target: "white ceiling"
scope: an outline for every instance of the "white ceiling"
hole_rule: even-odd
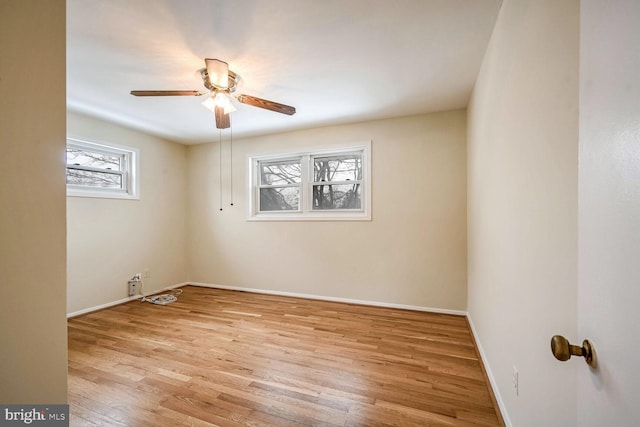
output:
[[[67,92],[69,109],[108,120],[185,144],[193,144],[217,140],[219,133],[212,113],[200,105],[205,97],[133,97],[129,90],[205,90],[197,70],[204,67],[204,57],[222,59],[243,78],[239,92],[294,106],[298,109],[296,115],[288,116],[235,102],[238,110],[231,115],[234,138],[328,125],[462,108],[466,107],[502,0],[67,0]]]

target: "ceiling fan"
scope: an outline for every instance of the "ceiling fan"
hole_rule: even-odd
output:
[[[236,96],[232,95],[237,88],[240,76],[228,69],[228,63],[220,60],[206,58],[205,63],[206,67],[199,70],[205,86],[210,92],[203,92],[196,90],[134,90],[129,93],[135,96],[199,96],[207,94],[211,95],[202,104],[215,113],[217,129],[225,129],[230,127],[229,113],[236,110],[230,100],[231,96],[242,103],[284,114],[293,115],[296,111],[295,107],[290,106],[248,95],[242,94]]]

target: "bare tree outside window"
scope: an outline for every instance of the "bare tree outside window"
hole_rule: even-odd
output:
[[[295,211],[299,210],[300,204],[300,184],[302,181],[302,171],[299,159],[294,161],[264,162],[260,162],[260,179],[262,186],[269,186],[260,188],[260,211]]]
[[[313,195],[313,210],[338,209],[361,209],[362,163],[362,157],[360,153],[337,156],[314,157],[313,162],[314,172]]]
[[[67,165],[87,166],[100,169],[115,170],[119,171],[122,170],[122,156],[118,155],[96,152],[85,150],[68,146],[66,151],[67,157]]]
[[[120,189],[123,188],[123,176],[122,172],[124,157],[125,156],[98,152],[67,146],[67,169],[66,180],[67,184],[104,188]]]
[[[98,172],[73,169],[67,170],[67,176],[66,183],[71,184],[89,186],[103,188],[113,188],[118,189],[122,188],[122,176],[118,175]]]

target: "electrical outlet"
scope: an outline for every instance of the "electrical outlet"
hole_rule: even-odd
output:
[[[129,296],[133,296],[136,294],[137,290],[137,284],[138,282],[134,280],[130,280],[128,283],[128,292]]]
[[[143,277],[146,279],[150,278],[151,276],[150,270],[148,268],[144,270]]]
[[[141,284],[141,273],[136,273],[128,282],[128,292],[129,296],[135,296],[138,290],[138,285]]]
[[[512,383],[516,396],[519,396],[519,374],[517,369],[514,365],[513,367],[512,378]]]

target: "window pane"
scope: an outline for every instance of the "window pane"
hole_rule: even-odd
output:
[[[88,171],[83,170],[71,169],[67,168],[67,176],[66,180],[67,184],[83,185],[92,187],[111,188],[119,189],[123,188],[122,181],[122,175],[113,173]]]
[[[362,155],[358,153],[336,156],[314,157],[314,182],[337,181],[362,180]]]
[[[342,185],[313,185],[313,210],[339,209],[361,209],[361,184],[346,184]]]
[[[291,210],[295,211],[299,210],[299,187],[277,187],[273,188],[260,188],[260,211],[276,211]]]
[[[261,185],[281,185],[297,183],[301,183],[301,166],[300,161],[296,160],[297,161],[261,162],[260,163]]]
[[[80,149],[72,147],[67,147],[67,165],[74,165],[120,171],[122,170],[122,163],[123,155],[109,154]]]

